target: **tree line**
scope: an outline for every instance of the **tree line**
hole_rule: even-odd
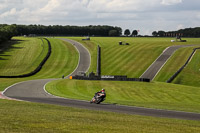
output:
[[[132,36],[136,37],[138,35],[138,31],[140,30],[134,30],[133,29],[132,34],[129,29],[127,29],[124,31],[124,35],[127,36]]]
[[[20,35],[33,35],[44,36],[42,35],[49,36],[121,36],[122,34],[122,30],[120,27],[116,27],[105,25],[101,25],[77,26],[73,26],[65,25],[67,26],[56,25],[50,26],[52,25],[47,26],[41,25],[15,25],[17,24],[10,25],[4,24],[0,24],[0,43],[9,40],[14,36]],[[161,30],[159,31],[154,31],[152,32],[152,36],[157,37],[174,37],[178,35],[178,36],[187,37],[200,37],[200,27],[195,27],[197,28],[191,28],[181,29],[177,31],[170,31],[166,32]],[[132,34],[128,28],[124,32],[125,37],[126,36],[138,36],[138,30],[134,30],[133,29]]]
[[[42,35],[63,36],[61,35],[66,36],[120,36],[122,31],[123,30],[119,27],[116,27],[104,25],[103,26],[99,25],[95,26],[92,25],[88,26],[71,26],[67,25],[67,26],[56,25],[50,26],[52,25],[47,26],[41,25],[17,25],[17,29],[18,33],[17,35],[28,35],[33,34],[38,35]]]
[[[152,36],[157,37],[173,37],[177,36],[186,37],[200,37],[200,27],[195,27],[197,28],[189,28],[181,29],[177,31],[167,31],[169,32],[161,31],[154,31],[152,32]]]
[[[56,25],[50,26],[52,25],[47,26],[41,25],[15,25],[17,24],[10,25],[4,24],[0,24],[0,42],[6,41],[12,38],[12,36],[18,36],[27,35],[25,36],[33,35],[44,36],[42,35],[51,36],[93,36],[119,36],[122,34],[122,30],[120,27],[116,27],[104,25],[100,25],[94,26],[96,25],[82,26],[73,26],[65,25],[67,26]]]
[[[16,25],[10,25],[0,24],[0,43],[10,40],[11,38],[17,34],[17,30]]]

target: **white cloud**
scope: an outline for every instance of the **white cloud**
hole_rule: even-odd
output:
[[[3,13],[3,14],[0,15],[0,18],[4,18],[8,16],[11,16],[16,15],[17,11],[16,12],[16,8],[12,8],[12,9],[8,11]]]
[[[127,28],[134,29],[140,29],[140,34],[147,34],[147,32],[151,32],[153,30],[175,30],[178,28],[192,27],[199,26],[200,12],[198,5],[200,4],[199,0],[192,0],[188,1],[180,0],[0,0],[0,23],[6,23],[10,24],[14,23],[21,24],[42,24],[46,25],[50,24],[75,25],[102,25],[106,24],[116,26],[121,26],[123,29]]]
[[[31,11],[30,10],[29,8],[25,8],[23,9],[18,12],[18,18],[17,19],[20,23],[20,21],[25,23],[29,22],[36,23],[40,22],[41,19],[40,16],[33,15],[35,14]]]
[[[177,4],[182,3],[182,0],[162,0],[161,4],[166,5],[173,5]]]
[[[196,16],[198,20],[199,18],[200,20],[200,12],[198,12]]]
[[[6,7],[6,5],[4,4],[0,4],[0,10],[7,8]]]
[[[183,29],[184,27],[184,25],[183,24],[179,24],[176,29],[177,30]]]
[[[47,5],[39,10],[39,12],[44,13],[51,13],[54,9],[58,9],[59,8],[61,3],[60,0],[50,0]]]
[[[146,0],[108,0],[110,1],[106,0],[90,0],[89,4],[88,5],[89,8],[94,11],[99,12],[124,12],[137,11],[141,11],[146,10],[155,6],[156,5],[158,5],[159,0],[150,0],[152,1]]]
[[[87,7],[91,0],[79,0],[83,5]]]

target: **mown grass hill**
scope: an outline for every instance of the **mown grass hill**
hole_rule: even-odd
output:
[[[35,69],[40,62],[44,57],[47,52],[48,48],[47,45],[47,41],[43,40],[44,44],[42,43],[41,39],[35,38],[17,38],[13,38],[17,41],[13,42],[8,43],[12,43],[12,47],[8,48],[1,52],[0,57],[0,73],[3,75],[16,75],[30,72],[33,71],[29,68]],[[12,84],[16,82],[27,80],[37,79],[48,78],[61,78],[63,74],[64,75],[67,75],[71,73],[76,68],[78,61],[78,53],[74,47],[70,44],[67,43],[60,40],[54,39],[49,38],[50,41],[52,46],[52,52],[49,59],[47,61],[42,68],[36,75],[30,77],[24,78],[16,78],[12,79],[6,78],[0,78],[0,90],[2,91],[7,87]],[[32,45],[35,45],[36,48],[38,47],[39,48],[35,50],[35,48],[31,49]],[[17,49],[14,47],[20,47],[21,44],[21,49]],[[7,47],[8,44],[2,44]],[[34,54],[30,57],[29,54]],[[8,72],[7,68],[11,69]],[[28,51],[33,51],[35,52],[30,52]],[[8,67],[4,67],[7,65]],[[15,62],[16,59],[16,64]]]
[[[108,94],[106,102],[111,103],[129,105],[162,109],[169,109],[183,111],[199,112],[199,108],[200,92],[199,86],[192,87],[190,86],[184,86],[181,84],[166,84],[167,79],[171,76],[185,63],[192,51],[193,47],[178,49],[167,63],[168,67],[164,67],[154,80],[150,83],[124,82],[98,81],[89,81],[67,80],[60,80],[52,82],[47,85],[47,90],[53,94],[64,97],[78,99],[89,100],[95,92],[103,88],[107,89]],[[89,71],[96,72],[96,49],[99,44],[102,48],[102,75],[126,75],[129,77],[140,77],[145,71],[154,61],[162,52],[166,48],[173,45],[200,44],[200,39],[187,39],[188,41],[183,43],[179,42],[171,43],[171,38],[107,38],[95,37],[88,41],[82,41],[82,38],[70,38],[82,43],[90,50],[92,58],[92,62],[91,67]],[[129,45],[119,45],[119,41],[131,44]],[[194,56],[192,60],[197,60],[198,57]],[[198,82],[198,78],[193,80]],[[188,64],[192,65],[192,61]],[[165,76],[159,76],[162,75],[163,72]],[[199,54],[198,51],[195,55]],[[175,61],[174,58],[178,58]],[[192,78],[189,79],[192,81]],[[85,89],[87,90],[85,93]]]
[[[0,100],[0,127],[2,132],[92,132],[99,132],[99,129],[104,132],[192,132],[200,132],[200,128],[199,121],[183,120],[131,115],[99,111],[94,111],[34,103],[29,103],[20,101]],[[75,99],[89,100],[93,97],[94,93],[104,87],[107,92],[107,98],[105,102],[112,104],[116,104],[163,109],[194,112],[199,112],[200,108],[199,99],[200,101],[200,87],[198,82],[199,78],[198,70],[199,52],[198,50],[189,64],[179,76],[175,79],[174,83],[169,84],[165,83],[167,78],[183,65],[191,53],[192,48],[184,48],[177,51],[166,64],[157,76],[151,83],[131,82],[109,81],[86,81],[63,79],[51,82],[45,88],[54,95]],[[187,42],[182,43],[180,42],[170,43],[171,38],[130,38],[122,37],[116,38],[92,37],[90,41],[82,41],[83,38],[73,37],[67,37],[80,42],[90,51],[92,61],[91,66],[88,72],[96,72],[96,49],[99,44],[102,48],[102,75],[126,75],[129,77],[140,77],[141,75],[162,52],[166,48],[173,45],[200,44],[200,39],[196,38],[187,38]],[[20,38],[16,37],[14,42],[3,44],[4,49],[0,50],[0,67],[2,75],[11,75],[29,72],[29,68],[37,66],[37,64],[45,55],[46,47],[47,43],[44,39],[44,45],[40,38]],[[40,72],[33,76],[25,78],[16,78],[12,79],[4,78],[0,78],[0,90],[2,91],[7,87],[20,81],[49,78],[60,78],[64,75],[70,74],[76,67],[78,63],[78,53],[74,47],[70,44],[62,41],[56,38],[46,38],[51,42],[52,48],[52,54],[43,67]],[[17,64],[11,71],[7,71],[7,67],[11,64],[15,65],[15,59]],[[119,41],[131,44],[120,46]],[[28,52],[33,56],[26,56]]]

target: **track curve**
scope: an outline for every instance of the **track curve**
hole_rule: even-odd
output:
[[[158,73],[168,60],[174,52],[180,48],[187,47],[191,47],[196,45],[178,45],[176,46],[171,46],[165,49],[161,55],[152,63],[149,67],[140,77],[141,78],[147,78],[151,80],[153,80]]]
[[[3,93],[7,97],[16,99],[34,102],[53,104],[65,106],[75,107],[88,109],[109,111],[123,113],[141,115],[160,117],[176,118],[181,119],[196,120],[200,120],[200,114],[196,113],[183,112],[175,111],[160,110],[156,109],[143,108],[139,107],[127,106],[108,104],[101,104],[99,105],[95,104],[91,104],[87,101],[72,100],[70,99],[62,98],[51,95],[45,92],[44,88],[45,84],[51,81],[57,79],[42,79],[40,80],[34,80],[21,82],[13,85],[7,88]],[[78,42],[66,39],[61,39],[63,40],[71,43],[76,47],[80,54],[79,63],[76,70],[71,74],[69,75],[73,75],[80,71],[86,72],[89,68],[90,64],[90,55],[87,49],[84,47],[79,43]]]
[[[4,93],[2,94],[8,97],[22,100],[26,100],[26,98],[55,98],[55,96],[50,95],[43,90],[45,89],[43,89],[45,85],[46,84],[51,81],[57,79],[41,79],[37,80],[33,80],[21,82],[13,85],[5,89]],[[65,78],[68,78],[69,76],[73,76],[76,75],[79,71],[86,72],[87,72],[90,66],[91,59],[90,58],[90,54],[88,50],[81,44],[75,41],[63,38],[62,40],[66,41],[74,45],[74,46],[77,50],[79,53],[79,61],[78,65],[74,71],[69,75]]]

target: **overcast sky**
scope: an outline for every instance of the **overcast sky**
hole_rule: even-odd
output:
[[[200,27],[200,0],[0,0],[0,23],[13,24],[32,24],[55,25],[77,25],[81,26],[90,25],[105,25],[118,26],[122,28],[123,30],[127,29],[134,30],[140,30],[140,34],[144,35],[146,34],[150,35],[154,30],[165,30],[163,31],[177,30],[183,28],[196,27]]]

